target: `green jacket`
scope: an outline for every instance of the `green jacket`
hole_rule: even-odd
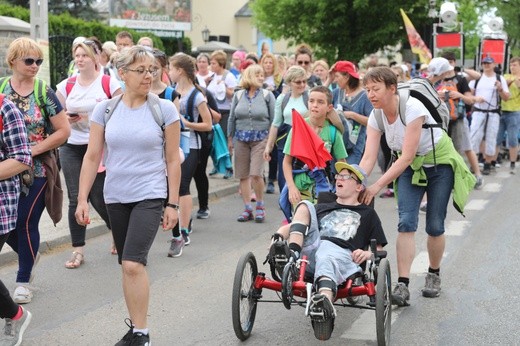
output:
[[[456,210],[463,214],[470,192],[474,189],[476,179],[467,166],[463,159],[454,147],[451,139],[445,132],[442,137],[435,146],[435,160],[437,164],[447,164],[451,165],[454,172],[453,203]],[[427,178],[423,168],[423,164],[434,164],[434,155],[433,150],[423,156],[416,156],[410,166],[414,172],[412,179],[412,184],[420,186],[427,186]]]

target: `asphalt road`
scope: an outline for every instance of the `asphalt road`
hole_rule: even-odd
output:
[[[520,262],[517,253],[520,243],[518,220],[520,178],[503,170],[488,178],[484,189],[473,193],[464,218],[450,206],[447,221],[447,245],[441,273],[442,281],[442,295],[435,299],[423,298],[420,293],[427,267],[427,258],[423,214],[416,238],[417,250],[411,277],[411,306],[393,310],[392,345],[461,345],[520,344],[517,313],[520,309],[520,290],[517,279]],[[153,345],[237,345],[242,343],[234,336],[231,318],[231,296],[235,267],[240,256],[251,250],[255,255],[261,271],[269,272],[267,266],[261,266],[267,252],[269,238],[279,224],[282,215],[276,206],[276,196],[267,195],[267,221],[262,224],[235,222],[236,217],[241,210],[241,200],[237,194],[212,202],[210,220],[195,220],[191,243],[180,258],[167,258],[169,234],[159,232],[150,254],[148,268],[151,284],[151,298],[149,314],[149,326]],[[120,269],[114,256],[109,253],[110,235],[102,235],[88,241],[85,253],[85,264],[77,270],[66,270],[63,265],[71,253],[68,247],[58,248],[42,256],[34,281],[35,297],[27,307],[35,315],[26,335],[24,345],[113,345],[126,333],[127,328],[123,321],[127,316],[122,294]],[[288,311],[281,304],[259,303],[254,329],[246,345],[316,345],[324,343],[315,340],[310,322],[304,315],[304,309],[297,306]],[[375,345],[375,312],[350,308],[339,308],[335,328],[329,345]],[[387,248],[392,269],[392,280],[396,282],[395,247],[397,212],[394,199],[377,199],[376,208],[383,222],[389,243]],[[13,263],[0,268],[0,275],[10,289],[14,289],[15,267]],[[265,298],[277,299],[275,293],[264,290]]]

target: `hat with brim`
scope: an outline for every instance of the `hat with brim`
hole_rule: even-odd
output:
[[[350,164],[343,162],[336,162],[335,167],[335,168],[338,173],[342,171],[340,170],[346,169],[348,170],[355,175],[364,187],[368,186],[367,185],[367,179],[368,177],[366,173],[359,165],[355,164]]]
[[[352,62],[348,61],[338,61],[334,66],[333,71],[338,72],[347,73],[353,77],[357,79],[360,79],[359,75],[354,64]]]

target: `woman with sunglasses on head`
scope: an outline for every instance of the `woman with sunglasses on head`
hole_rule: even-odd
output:
[[[71,128],[71,134],[67,141],[60,149],[60,159],[67,188],[69,204],[68,209],[68,219],[73,251],[70,259],[64,264],[67,269],[76,269],[84,263],[84,250],[86,234],[86,227],[77,223],[75,216],[78,193],[80,173],[84,156],[86,152],[90,133],[90,121],[94,108],[99,102],[121,94],[120,84],[117,79],[105,74],[100,61],[101,50],[94,40],[88,39],[72,46],[72,54],[78,74],[62,81],[56,86],[58,98],[65,109]],[[105,178],[105,171],[101,165],[89,196],[89,201],[105,223],[108,229],[111,229],[109,219],[104,200],[103,189]],[[116,254],[115,244],[112,244],[111,253]]]
[[[180,214],[179,227],[175,227],[172,231],[172,235],[171,246],[167,256],[173,257],[177,257],[181,256],[183,247],[190,243],[189,233],[191,232],[190,227],[191,213],[193,205],[192,198],[190,192],[190,183],[196,171],[200,159],[202,144],[201,135],[197,132],[206,132],[212,130],[212,116],[209,108],[204,90],[196,83],[195,70],[195,59],[183,53],[177,53],[169,59],[170,69],[170,77],[176,85],[176,91],[181,95],[180,100],[180,106],[179,110],[183,117],[183,121],[186,128],[190,129],[190,153],[181,166],[181,178],[179,196]],[[191,96],[193,101],[192,109],[188,110],[188,104]]]
[[[14,74],[2,83],[2,91],[23,113],[34,164],[27,177],[35,177],[24,181],[26,191],[21,194],[19,202],[16,230],[12,232],[7,242],[18,254],[19,266],[16,280],[17,284],[14,294],[14,301],[18,303],[29,303],[34,295],[29,287],[33,267],[39,256],[38,252],[40,243],[39,224],[40,218],[46,205],[52,219],[56,224],[61,218],[61,204],[56,198],[61,192],[56,157],[52,151],[65,142],[70,133],[70,127],[67,121],[66,115],[54,91],[36,76],[43,61],[43,52],[35,41],[28,38],[18,38],[9,45],[6,60]],[[53,207],[50,202],[56,202]],[[45,201],[48,193],[49,200]],[[57,195],[50,194],[56,191]]]
[[[106,145],[105,158],[107,175],[104,190],[104,196],[112,226],[112,230],[122,271],[123,292],[130,319],[129,332],[115,345],[149,345],[150,339],[147,322],[150,288],[146,269],[148,253],[161,223],[161,215],[163,216],[162,227],[165,231],[171,229],[178,222],[178,197],[180,174],[179,142],[180,136],[179,114],[171,102],[159,98],[150,92],[153,77],[158,72],[154,66],[155,59],[151,51],[140,46],[134,46],[123,51],[116,62],[119,74],[126,84],[125,93],[116,100],[105,100],[96,105],[92,115],[88,148],[82,164],[76,218],[79,224],[84,225],[89,222],[88,196],[97,174],[97,169],[102,159],[102,150]],[[159,126],[154,113],[162,118],[163,126]],[[167,204],[163,211],[164,200],[168,196]],[[111,107],[111,114],[106,113],[107,107]]]

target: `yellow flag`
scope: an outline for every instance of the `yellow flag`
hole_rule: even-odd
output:
[[[400,10],[404,23],[407,33],[408,38],[411,48],[412,52],[419,55],[420,62],[423,63],[428,64],[432,58],[432,54],[422,39],[413,25],[411,21],[406,14],[401,8]]]

